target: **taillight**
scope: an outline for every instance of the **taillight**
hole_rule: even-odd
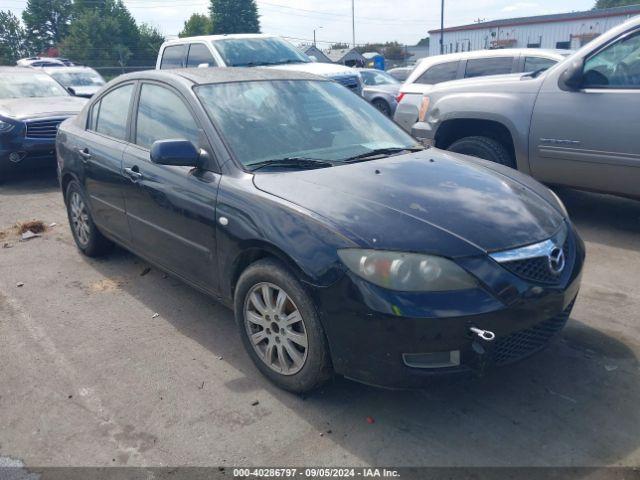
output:
[[[400,103],[403,98],[404,98],[405,94],[404,92],[400,92],[397,96],[396,99],[397,103]]]

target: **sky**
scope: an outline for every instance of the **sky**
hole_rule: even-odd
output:
[[[263,32],[287,37],[296,43],[312,42],[314,28],[319,47],[324,48],[335,42],[352,43],[351,0],[257,0]],[[440,17],[440,0],[355,0],[355,27],[356,43],[398,41],[404,44],[413,45],[426,36],[428,31],[439,27]],[[520,1],[496,0],[445,0],[445,27],[471,23],[479,19],[487,20],[583,10],[587,10],[593,7],[595,0],[524,0]],[[194,12],[207,13],[208,0],[123,0],[138,22],[145,22],[155,26],[166,35],[176,35],[181,29],[186,19]],[[19,16],[27,0],[0,0],[0,10],[9,9]]]

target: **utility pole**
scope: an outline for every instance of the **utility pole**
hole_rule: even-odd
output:
[[[352,45],[354,49],[356,47],[355,34],[355,0],[352,0]]]
[[[313,45],[315,48],[316,44],[316,30],[318,29],[322,29],[323,27],[322,26],[314,28],[313,33]]]
[[[444,52],[444,4],[445,0],[441,0],[441,18],[440,39],[440,54],[442,55]]]

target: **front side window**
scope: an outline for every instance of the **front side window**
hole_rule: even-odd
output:
[[[456,79],[459,62],[455,61],[456,62],[448,62],[432,66],[419,77],[414,83],[427,84],[435,84]]]
[[[97,108],[95,123],[90,127],[97,132],[116,139],[125,140],[127,135],[127,122],[129,109],[132,95],[134,88],[134,84],[128,84],[111,91],[102,97],[99,104],[95,104],[92,108],[92,115]]]
[[[206,45],[198,43],[190,45],[188,54],[187,63],[187,68],[196,68],[202,65],[206,65],[210,67],[216,66],[216,63],[211,53]]]
[[[335,82],[321,81],[283,80],[224,83],[198,86],[195,90],[211,119],[227,142],[237,159],[246,166],[264,161],[298,157],[335,162],[340,162],[356,155],[364,154],[382,148],[407,148],[415,146],[416,141],[367,102]]]
[[[607,47],[587,60],[584,67],[584,87],[623,88],[636,88],[640,86],[640,32],[633,35],[626,37]]]
[[[34,72],[32,73],[18,73],[4,74],[0,75],[0,99],[30,98],[43,97],[54,97],[69,96],[69,94],[62,86],[49,76],[43,73]]]
[[[307,56],[298,50],[291,44],[277,37],[270,38],[252,38],[215,40],[213,44],[224,61],[225,65],[231,67],[243,67],[286,64],[297,63],[307,63],[311,61]]]
[[[175,45],[173,46],[169,46],[164,49],[160,69],[165,69],[184,68],[184,59],[186,47],[185,45]]]
[[[179,98],[177,94],[166,88],[155,84],[143,84],[141,90],[136,123],[136,134],[135,143],[141,147],[149,149],[156,140],[178,139],[189,140],[197,147],[199,143],[199,130],[195,120],[183,101]]]
[[[549,68],[557,63],[557,61],[552,59],[537,57],[525,57],[524,67],[523,71],[527,73],[536,71],[545,70]]]
[[[511,73],[513,65],[514,57],[497,57],[493,58],[472,59],[467,61],[465,73],[465,78],[494,75],[506,74]]]

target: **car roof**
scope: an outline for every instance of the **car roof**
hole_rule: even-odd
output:
[[[500,57],[509,56],[524,55],[540,57],[561,60],[567,55],[559,52],[563,50],[553,49],[527,48],[513,48],[509,49],[493,49],[477,50],[439,55],[423,58],[418,65],[420,67],[433,64],[451,61],[470,59]],[[574,53],[568,50],[569,54]]]
[[[40,67],[43,71],[47,73],[56,72],[72,72],[89,71],[96,72],[93,68],[86,66],[69,66],[62,68],[57,66],[53,67]]]
[[[45,74],[42,72],[37,68],[24,67],[16,66],[0,66],[0,73],[7,74],[9,75],[13,73],[29,73],[31,74],[38,73]]]
[[[212,68],[199,68],[154,70],[150,70],[130,73],[117,77],[118,80],[147,79],[154,80],[185,79],[196,85],[239,82],[257,81],[294,80],[309,80],[330,81],[325,77],[307,73],[288,70],[280,70],[272,68],[254,68],[238,67],[218,68],[214,67]]]
[[[179,44],[188,43],[196,41],[211,41],[227,39],[242,39],[265,38],[282,38],[276,35],[266,34],[222,34],[218,35],[210,35],[187,37],[178,38],[166,41],[163,45]]]

